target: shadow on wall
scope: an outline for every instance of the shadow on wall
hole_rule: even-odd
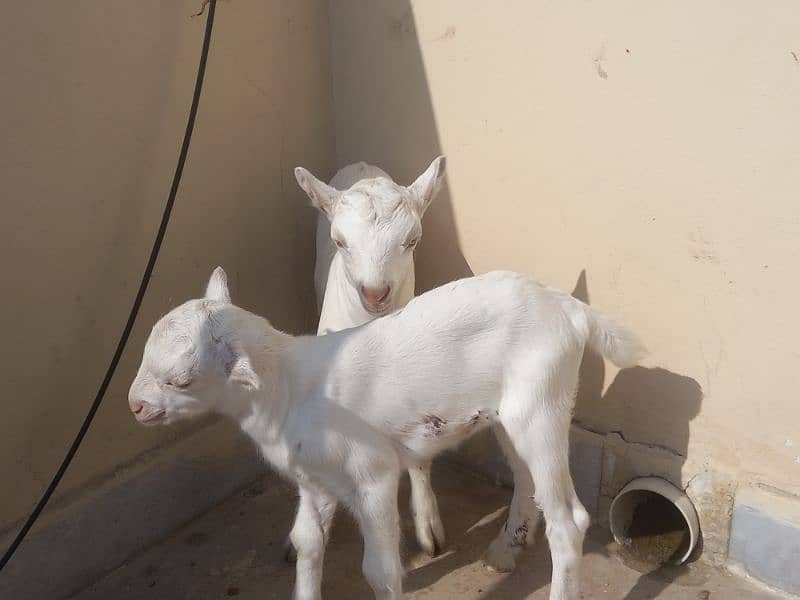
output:
[[[0,530],[28,512],[53,473],[81,420],[120,332],[139,281],[152,234],[150,223],[159,219],[161,198],[151,203],[147,195],[161,139],[178,48],[175,27],[183,17],[180,4],[166,6],[152,22],[143,21],[139,7],[117,6],[112,19],[88,8],[62,5],[46,7],[36,3],[10,4],[4,40],[21,56],[40,57],[10,63],[3,77],[7,92],[0,103],[10,126],[4,133],[5,149],[0,167],[7,194],[22,201],[8,204],[0,228],[3,250],[0,262],[8,288],[16,291],[3,305],[3,331],[13,342],[0,351],[0,375],[10,396],[21,396],[25,402],[9,403],[0,455],[14,457],[0,484],[16,491],[0,501]],[[75,471],[103,460],[102,453],[82,452],[82,462],[68,474],[60,493],[73,486]],[[34,355],[49,366],[43,378]],[[81,35],[82,26],[97,35]],[[104,405],[99,421],[109,413]],[[99,439],[93,431],[88,439]]]
[[[339,167],[362,160],[380,166],[400,184],[408,185],[423,171],[434,157],[443,153],[415,26],[413,11],[410,2],[362,0],[347,4],[345,8],[331,8],[331,32],[334,96],[336,104],[337,162]],[[421,293],[444,283],[473,274],[461,250],[456,229],[451,194],[447,180],[423,219],[423,237],[416,255],[417,292]],[[448,170],[456,166],[450,161]]]
[[[1,308],[3,330],[13,342],[0,351],[0,374],[9,396],[26,399],[7,406],[0,455],[12,457],[0,483],[16,491],[0,498],[0,531],[28,513],[51,477],[82,420],[125,321],[154,238],[174,170],[202,43],[203,20],[187,20],[196,6],[193,0],[165,4],[147,0],[146,5],[115,2],[113,11],[98,11],[88,4],[50,6],[39,2],[9,4],[0,45],[27,59],[10,62],[3,79],[9,92],[1,97],[7,153],[0,151],[0,176],[8,196],[21,199],[9,204],[0,225],[0,262],[8,288],[16,291]],[[246,10],[228,10],[216,31],[189,159],[159,260],[122,362],[79,455],[60,486],[58,495],[101,482],[121,465],[150,448],[176,440],[185,429],[139,431],[131,419],[125,398],[138,365],[145,338],[158,316],[185,299],[198,296],[214,265],[226,265],[239,303],[269,317],[279,328],[308,332],[313,320],[312,247],[304,241],[312,231],[299,200],[300,190],[282,188],[281,167],[302,153],[310,167],[329,169],[333,162],[332,121],[329,114],[327,64],[327,16],[317,0],[255,3]],[[283,126],[293,133],[284,143],[272,134]],[[293,33],[286,23],[291,20],[304,26]],[[290,202],[279,201],[284,192],[297,197]],[[48,364],[47,377],[41,377],[41,362]]]
[[[580,383],[576,401],[575,422],[588,429],[602,433],[618,432],[626,442],[645,444],[663,449],[685,459],[690,435],[689,424],[694,417],[698,415],[703,398],[702,388],[694,379],[660,368],[633,367],[619,372],[603,395],[606,368],[603,359],[587,349],[582,363],[580,373]],[[590,303],[585,271],[582,271],[572,295],[585,302]],[[674,477],[673,482],[679,485],[681,474],[679,470],[669,475]]]

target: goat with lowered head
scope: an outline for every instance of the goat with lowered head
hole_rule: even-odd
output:
[[[361,162],[343,167],[327,185],[302,167],[295,168],[296,179],[320,213],[317,219],[315,285],[320,316],[318,335],[358,326],[405,306],[415,295],[414,253],[422,234],[421,218],[442,185],[445,169],[445,157],[440,156],[409,186],[398,185],[380,168]],[[431,487],[430,462],[410,467],[411,507],[417,540],[423,550],[432,556],[444,546],[445,536],[435,495]]]
[[[645,350],[630,332],[569,295],[542,286],[522,274],[498,272],[453,282],[417,297],[400,311],[362,326],[323,336],[293,337],[275,330],[268,321],[231,304],[224,270],[217,268],[209,281],[205,298],[189,301],[171,311],[154,326],[145,346],[141,365],[129,392],[130,409],[141,424],[166,424],[213,411],[233,417],[278,471],[297,484],[301,495],[298,519],[290,537],[297,550],[295,600],[320,599],[323,558],[329,521],[339,501],[353,513],[364,537],[363,571],[377,598],[394,600],[402,597],[402,568],[400,560],[397,491],[400,469],[426,461],[484,428],[494,425],[515,463],[526,467],[530,495],[510,512],[508,545],[524,545],[537,524],[536,502],[542,509],[553,562],[550,600],[578,600],[582,542],[590,520],[574,489],[568,466],[568,436],[580,361],[586,344],[621,367],[633,365]]]

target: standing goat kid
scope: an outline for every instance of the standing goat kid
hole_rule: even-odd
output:
[[[295,600],[319,599],[327,525],[340,501],[356,516],[364,539],[363,571],[377,598],[397,600],[402,594],[397,487],[401,469],[424,462],[491,424],[501,431],[517,464],[525,464],[536,501],[544,513],[553,566],[550,600],[578,600],[582,542],[590,520],[574,491],[568,463],[568,435],[580,362],[585,343],[620,367],[633,365],[644,349],[631,333],[571,296],[542,286],[518,273],[498,272],[454,282],[417,297],[400,311],[360,327],[322,336],[293,337],[275,330],[268,321],[231,304],[224,271],[218,267],[211,276],[204,299],[191,300],[171,311],[154,326],[145,347],[142,363],[129,392],[130,409],[142,424],[166,424],[213,411],[231,416],[256,443],[267,460],[300,489],[300,509],[291,540],[298,550]],[[517,507],[518,523],[508,523],[521,537],[508,543],[522,543],[536,526],[536,508],[530,498],[527,505]]]
[[[408,187],[397,184],[380,168],[362,162],[349,165],[340,170],[328,186],[302,167],[294,169],[298,183],[319,210],[316,241],[315,285],[320,316],[318,335],[358,326],[403,307],[415,296],[414,252],[422,234],[421,218],[440,188],[444,178],[445,158],[441,155]],[[409,468],[411,488],[411,507],[418,544],[430,556],[444,547],[445,535],[430,477],[430,462]],[[290,546],[287,557],[294,553]]]

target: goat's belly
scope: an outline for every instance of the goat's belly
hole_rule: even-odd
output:
[[[496,411],[479,409],[469,414],[453,418],[430,414],[392,426],[388,432],[392,438],[402,449],[410,454],[409,462],[417,462],[429,459],[449,448],[456,446],[479,431],[493,425],[497,416]]]

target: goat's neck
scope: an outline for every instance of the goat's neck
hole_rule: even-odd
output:
[[[399,289],[395,300],[396,304],[395,308],[398,309],[404,306],[413,299],[415,292],[415,265],[412,260],[412,266],[405,278],[402,282]]]
[[[258,389],[252,390],[232,390],[220,411],[238,421],[243,431],[261,446],[272,445],[279,443],[286,418],[290,410],[289,386],[287,380],[288,373],[286,367],[287,353],[294,340],[292,336],[274,329],[268,321],[243,310],[237,316],[237,328],[238,339],[260,381]]]
[[[360,325],[373,320],[375,316],[367,311],[362,305],[358,290],[349,280],[345,268],[343,259],[338,252],[332,261],[326,288],[322,311],[321,320],[327,330],[336,330]],[[395,309],[402,308],[414,297],[415,287],[414,263],[402,281],[395,297]]]

